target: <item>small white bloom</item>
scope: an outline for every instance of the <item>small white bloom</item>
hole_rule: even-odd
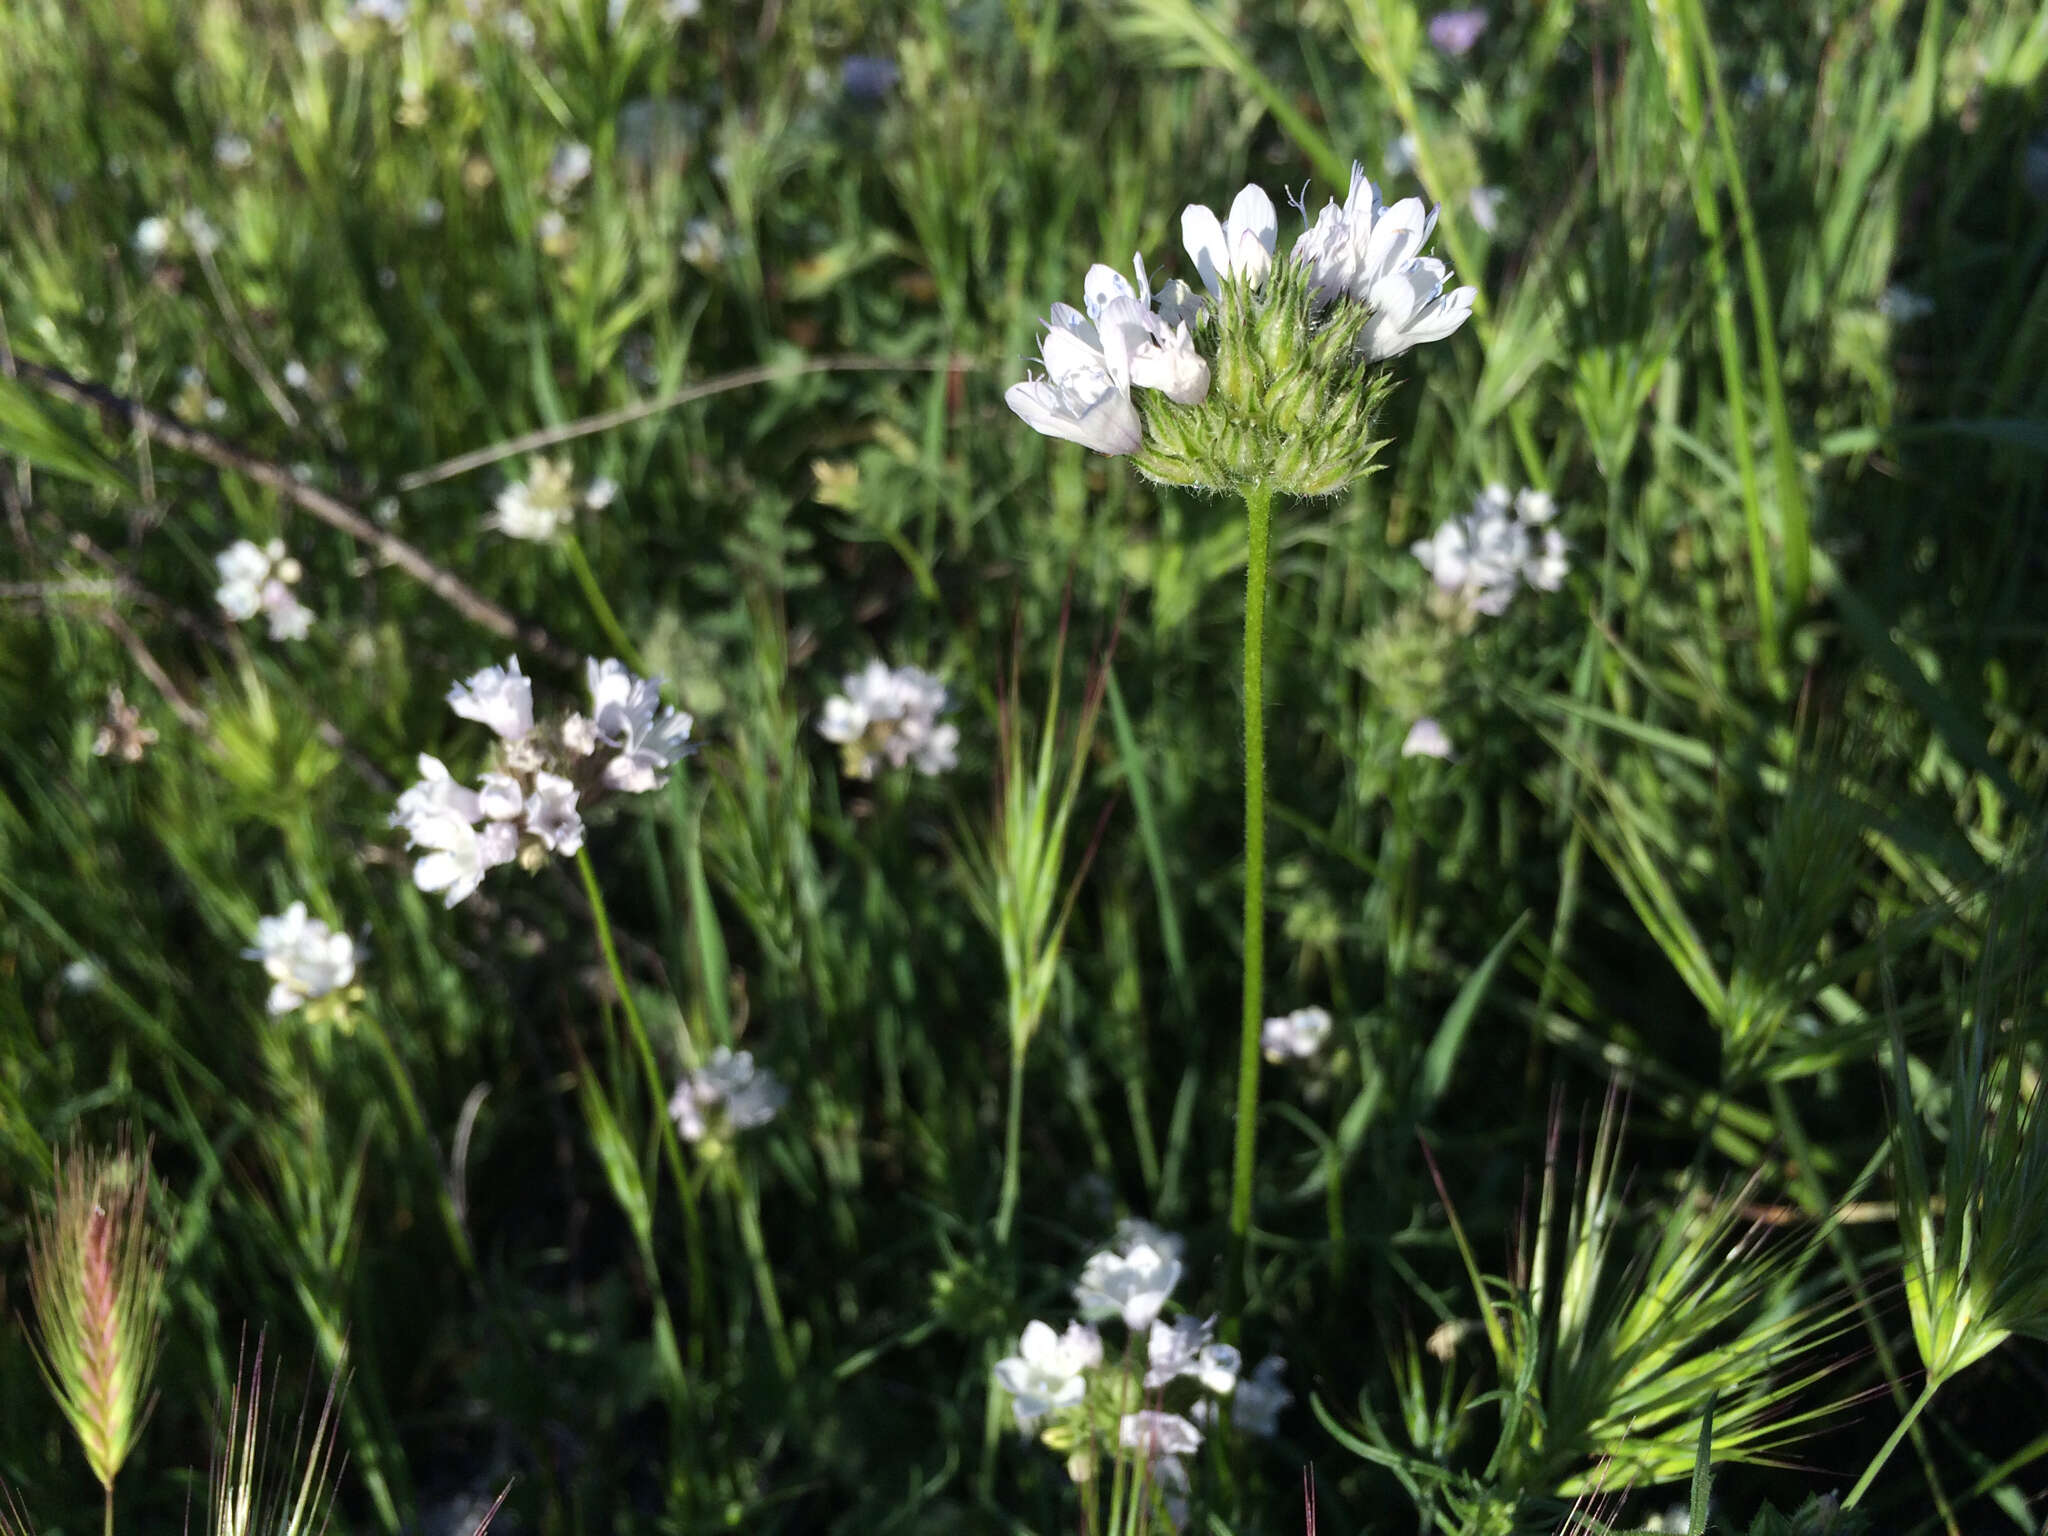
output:
[[[1286,1362],[1279,1356],[1267,1356],[1251,1373],[1240,1380],[1235,1393],[1232,1414],[1233,1427],[1241,1433],[1268,1438],[1276,1433],[1279,1414],[1295,1399],[1282,1380]]]
[[[1192,1422],[1180,1414],[1149,1410],[1123,1415],[1119,1424],[1119,1444],[1124,1449],[1142,1450],[1148,1458],[1175,1457],[1190,1454],[1199,1449],[1202,1439],[1201,1433]]]
[[[1467,205],[1474,222],[1486,233],[1491,234],[1497,230],[1501,208],[1507,198],[1504,189],[1493,186],[1481,186],[1475,188],[1468,194]]]
[[[349,986],[355,976],[355,943],[347,934],[333,930],[324,921],[309,916],[304,901],[295,901],[280,915],[258,919],[254,945],[243,951],[245,957],[260,960],[273,984],[268,1000],[268,1011],[275,1016]]]
[[[253,161],[253,149],[248,139],[238,134],[225,133],[215,138],[214,153],[217,164],[228,170],[239,170],[247,167]]]
[[[1195,348],[1191,330],[1194,314],[1187,309],[1191,291],[1182,283],[1172,297],[1173,321],[1153,312],[1149,281],[1141,254],[1135,258],[1136,285],[1105,264],[1090,267],[1083,285],[1087,314],[1099,331],[1115,325],[1123,330],[1123,345],[1129,356],[1131,384],[1158,390],[1180,404],[1197,404],[1206,398],[1210,382],[1210,367]]]
[[[430,196],[422,200],[415,209],[415,220],[424,227],[437,227],[443,222],[445,215],[445,207],[441,200]]]
[[[1449,761],[1455,759],[1456,754],[1448,737],[1437,720],[1432,717],[1421,717],[1412,724],[1402,743],[1401,754],[1404,758],[1422,756]]]
[[[1248,184],[1236,195],[1226,224],[1204,205],[1187,205],[1182,214],[1183,243],[1206,289],[1220,300],[1225,280],[1237,276],[1253,287],[1261,285],[1270,270],[1277,238],[1277,216],[1270,197],[1260,187]]]
[[[1122,325],[1113,325],[1103,332],[1070,305],[1053,304],[1041,359],[1047,376],[1043,379],[1028,378],[1005,391],[1006,404],[1034,430],[1112,456],[1135,452],[1143,443],[1142,422],[1129,396],[1132,383],[1128,333]]]
[[[480,779],[477,797],[478,808],[485,819],[492,821],[516,821],[523,815],[525,806],[525,793],[518,779],[503,773],[487,773]]]
[[[137,226],[132,241],[135,250],[142,257],[153,260],[162,256],[168,249],[172,234],[172,223],[161,215],[143,219]]]
[[[1266,1019],[1261,1029],[1261,1050],[1267,1062],[1278,1064],[1291,1060],[1306,1060],[1316,1055],[1326,1043],[1332,1027],[1332,1017],[1321,1007],[1306,1007],[1285,1015]]]
[[[446,907],[452,908],[473,893],[481,883],[486,869],[486,854],[474,826],[454,810],[445,808],[418,812],[406,821],[410,845],[430,850],[414,862],[413,875],[416,886],[425,893],[442,893]]]
[[[485,519],[485,526],[515,539],[544,542],[554,539],[561,530],[573,522],[576,501],[568,459],[543,457],[530,460],[525,478],[507,485],[496,497],[492,514]]]
[[[487,667],[451,688],[446,700],[456,715],[482,723],[508,742],[522,741],[533,729],[533,706],[530,680],[522,675],[517,656],[512,656],[505,667]]]
[[[1101,1364],[1103,1347],[1097,1330],[1078,1322],[1069,1324],[1064,1334],[1056,1334],[1048,1324],[1034,1320],[1022,1332],[1017,1355],[998,1361],[994,1369],[996,1380],[1013,1399],[1013,1411],[1019,1428],[1027,1431],[1050,1412],[1082,1403],[1086,1390],[1085,1373]]]
[[[787,1089],[771,1074],[756,1067],[751,1053],[720,1046],[705,1066],[687,1072],[670,1099],[669,1111],[683,1139],[697,1143],[717,1129],[734,1133],[771,1122],[787,1100]]]
[[[309,371],[302,362],[296,359],[287,360],[282,372],[282,379],[287,386],[295,390],[304,391],[312,381]]]
[[[1242,1358],[1233,1346],[1213,1342],[1214,1318],[1202,1321],[1184,1316],[1171,1324],[1154,1320],[1148,1334],[1148,1368],[1143,1381],[1146,1389],[1158,1389],[1183,1376],[1195,1378],[1205,1390],[1219,1396],[1230,1394],[1236,1384]]]
[[[1185,1238],[1142,1218],[1126,1218],[1118,1222],[1110,1247],[1115,1253],[1128,1254],[1139,1246],[1146,1246],[1170,1259],[1179,1260],[1185,1256]]]
[[[415,821],[425,816],[450,813],[471,824],[483,817],[478,793],[455,781],[443,762],[430,754],[422,753],[417,760],[421,780],[402,793],[390,821],[394,827],[410,828]]]
[[[686,221],[679,244],[679,255],[688,264],[701,268],[715,267],[723,260],[727,242],[722,228],[712,219],[699,216]]]
[[[265,583],[260,593],[260,602],[268,621],[270,639],[280,641],[299,641],[307,637],[315,617],[313,611],[298,600],[284,579],[275,577]]]
[[[587,677],[592,696],[592,726],[598,739],[617,749],[617,755],[605,766],[604,781],[610,788],[629,793],[645,793],[667,782],[667,771],[692,750],[688,739],[694,723],[691,714],[660,706],[660,679],[639,679],[617,659],[587,661]]]
[[[572,194],[580,184],[590,176],[593,164],[593,155],[589,146],[579,141],[569,141],[559,146],[554,153],[547,174],[548,193],[555,201],[562,201]]]
[[[939,718],[950,700],[944,685],[933,675],[911,666],[892,669],[877,659],[860,672],[842,678],[843,694],[828,700],[815,726],[820,735],[842,747],[843,766],[850,777],[870,780],[881,761],[899,769],[910,764],[929,777],[956,767],[959,730]]]
[[[561,724],[560,733],[564,749],[573,757],[580,758],[595,754],[599,740],[594,724],[589,718],[577,713],[571,713]]]
[[[1557,512],[1549,494],[1527,489],[1511,497],[1505,487],[1495,483],[1476,496],[1471,514],[1442,524],[1431,537],[1410,547],[1441,590],[1463,596],[1479,614],[1497,615],[1504,611],[1521,584],[1547,591],[1558,590],[1569,571],[1568,546],[1560,533],[1547,525]]]
[[[584,829],[577,807],[577,792],[570,780],[543,770],[535,775],[535,787],[525,802],[525,830],[536,838],[551,852],[572,856],[582,847]]]
[[[1084,1266],[1074,1294],[1084,1317],[1091,1321],[1119,1315],[1130,1330],[1149,1329],[1181,1276],[1182,1262],[1140,1242],[1127,1253],[1103,1252],[1091,1256]]]
[[[592,510],[601,510],[610,506],[616,498],[618,491],[617,483],[609,477],[599,476],[590,482],[583,495],[584,505]]]

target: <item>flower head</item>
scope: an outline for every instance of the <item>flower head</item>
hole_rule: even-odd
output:
[[[1024,1328],[1016,1355],[998,1361],[994,1369],[996,1380],[1011,1396],[1014,1415],[1020,1429],[1028,1430],[1052,1411],[1080,1404],[1086,1393],[1085,1373],[1103,1363],[1102,1339],[1094,1328],[1080,1322],[1070,1323],[1063,1334],[1056,1334],[1048,1324],[1034,1320]]]
[[[1404,758],[1422,756],[1448,761],[1455,759],[1456,754],[1447,734],[1436,719],[1426,716],[1417,719],[1411,726],[1402,743],[1401,754]]]
[[[505,667],[486,667],[451,688],[446,700],[456,715],[485,724],[508,743],[523,740],[532,730],[534,721],[531,682],[521,673],[518,657],[512,656]]]
[[[843,693],[828,700],[815,726],[822,737],[841,746],[843,767],[849,777],[869,780],[883,761],[896,768],[914,765],[919,772],[929,776],[948,771],[957,764],[958,728],[939,719],[949,702],[946,688],[935,676],[911,666],[892,669],[878,660],[842,680]]]
[[[727,1140],[732,1133],[772,1122],[788,1098],[788,1089],[769,1072],[757,1068],[751,1053],[719,1046],[705,1066],[686,1072],[671,1098],[668,1111],[684,1141]]]
[[[645,793],[667,782],[667,771],[692,750],[688,741],[694,723],[691,714],[660,706],[660,679],[639,679],[617,659],[587,662],[587,677],[592,696],[591,728],[597,739],[617,749],[617,754],[605,767],[603,777],[607,787],[629,793]]]
[[[1147,1370],[1144,1377],[1145,1388],[1156,1390],[1183,1376],[1195,1379],[1204,1390],[1219,1396],[1229,1395],[1235,1388],[1242,1361],[1238,1351],[1232,1346],[1213,1342],[1214,1318],[1203,1321],[1184,1316],[1170,1324],[1156,1319],[1150,1326],[1147,1344]]]
[[[245,957],[260,960],[273,984],[266,1004],[270,1015],[280,1015],[348,987],[354,978],[356,959],[355,944],[347,933],[334,930],[323,920],[309,916],[305,902],[294,901],[280,914],[258,920],[254,945],[242,951]]]
[[[214,557],[219,584],[214,597],[224,613],[232,622],[244,622],[260,614],[267,616],[271,639],[296,641],[306,637],[315,615],[299,601],[291,588],[302,576],[302,566],[287,553],[283,541],[274,539],[262,547],[242,538]]]
[[[573,523],[578,509],[598,510],[610,504],[616,494],[616,485],[602,477],[578,494],[568,458],[537,457],[529,462],[525,477],[502,488],[495,500],[492,513],[485,518],[485,526],[512,538],[536,542],[550,542]],[[558,233],[564,231],[559,214],[550,214],[542,221],[553,220]]]
[[[1184,1415],[1154,1410],[1145,1410],[1123,1415],[1119,1423],[1119,1443],[1122,1448],[1140,1450],[1150,1458],[1188,1455],[1199,1449],[1202,1439],[1201,1431]]]
[[[1524,584],[1546,591],[1557,591],[1568,573],[1567,544],[1557,529],[1547,526],[1557,510],[1549,494],[1528,488],[1511,496],[1505,487],[1494,483],[1476,496],[1471,514],[1450,520],[1410,548],[1441,591],[1479,615],[1499,616]]]
[[[1309,1007],[1264,1020],[1261,1032],[1261,1049],[1266,1061],[1277,1065],[1290,1060],[1301,1061],[1314,1057],[1327,1042],[1332,1026],[1331,1014],[1319,1007]]]

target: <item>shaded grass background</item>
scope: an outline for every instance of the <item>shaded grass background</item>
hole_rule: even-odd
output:
[[[397,494],[399,478],[455,454],[765,361],[850,353],[906,366],[748,387],[574,444],[576,469],[624,488],[579,534],[611,607],[702,725],[707,750],[657,807],[594,834],[607,899],[656,1037],[739,1038],[797,1090],[785,1118],[744,1150],[799,1368],[777,1372],[731,1212],[707,1202],[700,1275],[572,879],[500,880],[452,914],[413,892],[384,817],[418,750],[474,760],[440,695],[505,648],[280,499],[0,382],[8,574],[0,607],[0,1142],[11,1237],[59,1139],[139,1124],[177,1198],[167,1390],[124,1495],[138,1518],[174,1518],[245,1325],[324,1369],[349,1341],[352,1508],[367,1526],[438,1515],[516,1473],[506,1529],[1057,1530],[1063,1481],[1052,1457],[1001,1441],[985,1368],[1026,1317],[1059,1308],[1080,1256],[1125,1209],[1189,1231],[1192,1306],[1218,1294],[1233,1034],[1240,530],[1228,502],[1153,492],[1114,465],[1032,437],[1000,405],[1046,307],[1096,258],[1178,266],[1177,211],[1255,178],[1327,195],[1405,132],[1483,313],[1456,341],[1403,361],[1385,473],[1276,523],[1270,733],[1275,806],[1271,1002],[1331,1005],[1349,1058],[1320,1100],[1273,1076],[1246,1345],[1287,1355],[1301,1396],[1392,1403],[1389,1343],[1472,1308],[1416,1139],[1426,1134],[1484,1263],[1505,1266],[1555,1094],[1575,1118],[1619,1071],[1633,1084],[1634,1200],[1654,1206],[1694,1158],[1786,1210],[1841,1197],[1884,1136],[1884,1017],[1905,1023],[1931,1093],[2043,776],[2041,533],[2048,236],[2039,159],[2048,23],[2024,5],[1753,6],[1682,1],[1500,13],[1467,59],[1440,57],[1399,0],[1301,7],[792,4],[670,21],[653,6],[530,7],[531,49],[498,10],[421,9],[401,36],[297,8],[88,2],[14,5],[0,23],[0,311],[12,351],[190,416],[221,400],[216,430],[350,500],[573,650],[606,648],[565,562],[479,527],[510,463]],[[1023,1196],[1014,1250],[992,1245],[1005,1062],[999,967],[953,883],[954,816],[986,817],[998,696],[1018,646],[1030,710],[1070,601],[1069,685],[1125,610],[1081,823],[1109,810],[1028,1083]],[[1495,478],[1552,488],[1577,555],[1571,586],[1449,645],[1414,617],[1426,580],[1404,548]],[[1882,1519],[1909,1528],[1933,1510],[1929,1466],[1979,1529],[2028,1524],[2042,1358],[2022,1343],[1955,1386],[1880,1485]],[[807,722],[838,677],[875,653],[942,671],[962,702],[963,770],[947,782],[846,786]],[[1294,1530],[1299,1463],[1315,1460],[1330,1529],[1405,1524],[1400,1486],[1342,1453],[1304,1410],[1210,1485],[1227,1530]],[[366,996],[348,1034],[268,1022],[243,945],[255,918],[299,897],[360,936]],[[46,1531],[83,1527],[94,1506],[19,1339],[0,1342],[0,1476],[31,1493]],[[225,630],[211,602],[213,552],[278,533],[294,545],[320,626],[296,648]],[[1846,1340],[1837,1391],[1879,1390],[1785,1471],[1723,1483],[1731,1502],[1846,1485],[1889,1426],[1883,1360]],[[1858,1277],[1911,1374],[1889,1225],[1849,1227],[1825,1264]],[[110,683],[140,702],[165,739],[132,770],[88,754]],[[136,223],[194,209],[221,232],[217,250],[138,260]],[[589,142],[597,169],[548,230],[547,164],[563,140]],[[1401,762],[1399,740],[1419,712],[1445,720],[1459,763]],[[1451,1001],[1504,934],[1513,937],[1479,1007],[1442,1033]],[[211,740],[179,725],[140,668],[145,652],[208,719]],[[677,1318],[683,1370],[666,1370],[649,1341],[655,1294]],[[1492,234],[1465,201],[1480,184],[1507,191]],[[246,170],[215,161],[220,133],[252,141]]]

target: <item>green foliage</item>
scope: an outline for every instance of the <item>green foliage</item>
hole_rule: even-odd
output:
[[[1127,1213],[1187,1236],[1186,1310],[1222,1306],[1238,1042],[1243,524],[1237,508],[1036,437],[1002,407],[1046,310],[1096,260],[1187,278],[1178,213],[1260,184],[1340,193],[1354,156],[1387,194],[1442,202],[1437,247],[1482,302],[1458,336],[1397,360],[1349,441],[1263,445],[1376,468],[1334,496],[1274,503],[1267,644],[1270,1012],[1327,1007],[1329,1049],[1263,1074],[1239,1344],[1285,1356],[1298,1399],[1272,1444],[1215,1434],[1192,1470],[1198,1530],[1298,1532],[1304,1463],[1323,1530],[1558,1530],[1572,1499],[1626,1531],[1681,1498],[1712,1395],[1721,1527],[1811,1533],[2039,1521],[2039,972],[2012,907],[2038,892],[2035,808],[2048,784],[2048,679],[2039,664],[2048,294],[2039,115],[2048,47],[2035,6],[1666,1],[1495,7],[1472,50],[1446,54],[1415,0],[704,6],[647,0],[413,5],[400,28],[338,0],[21,0],[0,17],[0,665],[0,1282],[26,1313],[25,1242],[61,1146],[151,1137],[165,1255],[163,1360],[116,1493],[120,1529],[174,1528],[253,1329],[348,1389],[333,1408],[338,1527],[466,1533],[509,1480],[502,1533],[1069,1531],[1079,1498],[1057,1460],[1010,1435],[988,1371]],[[452,911],[416,890],[390,812],[420,753],[477,761],[447,687],[516,647],[542,690],[572,700],[586,655],[637,655],[697,717],[698,756],[589,835],[586,864],[508,870]],[[1491,618],[1452,614],[1408,551],[1495,481],[1554,494],[1572,574]],[[841,677],[877,657],[944,677],[962,742],[954,774],[848,780],[814,724]],[[24,1337],[0,1338],[0,1476],[49,1533],[91,1529],[105,1513]],[[351,990],[272,1018],[252,927],[297,899],[358,945]],[[668,1095],[720,1047],[748,1050],[791,1089],[780,1117],[708,1150],[676,1134]],[[286,541],[316,623],[295,643],[222,615],[212,558],[239,538]],[[485,527],[494,496],[540,454],[620,488],[548,550]],[[223,448],[205,459],[48,390],[49,369],[187,421]],[[1571,1151],[1559,1113],[1621,1083],[1632,1119]],[[1455,761],[1401,755],[1422,716],[1441,723]]]

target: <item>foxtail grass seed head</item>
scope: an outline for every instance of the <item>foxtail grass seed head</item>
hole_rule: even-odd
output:
[[[56,1160],[53,1201],[32,1219],[29,1241],[29,1288],[36,1320],[35,1341],[44,1376],[80,1441],[95,1478],[109,1491],[139,1437],[150,1379],[156,1365],[164,1295],[165,1248],[147,1213],[151,1179],[146,1156],[123,1146],[112,1153],[78,1148]]]
[[[758,1068],[750,1051],[733,1051],[721,1045],[704,1066],[686,1071],[668,1103],[669,1112],[682,1139],[714,1151],[730,1143],[738,1133],[771,1123],[787,1102],[788,1088],[766,1069]]]
[[[354,979],[357,958],[354,940],[346,933],[333,930],[325,921],[309,916],[305,902],[294,901],[280,914],[258,920],[254,945],[242,951],[245,958],[260,960],[272,984],[266,1007],[273,1017],[334,995],[346,993]]]
[[[238,1371],[222,1415],[223,1426],[214,1452],[206,1536],[314,1536],[328,1528],[340,1468],[337,1451],[342,1384],[339,1374],[329,1385],[316,1416],[308,1422],[310,1403],[297,1414],[286,1470],[273,1474],[269,1460],[276,1430],[274,1411],[266,1397],[263,1344],[259,1339],[252,1366],[245,1379]]]
[[[1380,445],[1370,437],[1371,421],[1390,384],[1379,363],[1455,331],[1470,315],[1475,289],[1446,290],[1449,269],[1422,254],[1437,217],[1414,198],[1386,207],[1357,166],[1345,204],[1330,203],[1284,255],[1278,251],[1278,217],[1269,195],[1256,185],[1242,188],[1224,219],[1205,206],[1190,205],[1181,217],[1184,244],[1205,292],[1175,282],[1153,292],[1140,256],[1134,284],[1104,265],[1091,268],[1084,287],[1086,313],[1055,304],[1041,356],[1044,374],[1011,387],[1005,400],[1035,430],[1114,456],[1129,455],[1142,473],[1162,482],[1226,491],[1254,487],[1306,496],[1331,495],[1370,469]]]
[[[458,781],[441,760],[423,752],[417,761],[421,778],[400,796],[390,824],[406,831],[409,847],[427,850],[414,864],[414,883],[453,907],[474,892],[490,869],[515,862],[532,872],[555,856],[572,857],[583,847],[586,813],[613,795],[647,793],[666,784],[670,770],[691,750],[692,716],[661,704],[659,679],[640,679],[616,659],[587,662],[590,708],[537,723],[530,681],[512,656],[504,667],[487,667],[452,688],[447,699],[455,714],[488,726],[497,738],[490,765],[473,788]]]
[[[219,582],[215,597],[225,617],[238,624],[262,615],[268,620],[270,639],[294,641],[305,639],[315,618],[311,610],[299,602],[292,589],[304,573],[299,562],[288,554],[284,541],[274,539],[262,546],[246,539],[238,540],[214,558]]]
[[[898,769],[913,765],[921,775],[936,776],[957,766],[958,728],[939,719],[950,703],[947,691],[937,678],[914,667],[891,668],[877,660],[843,679],[844,692],[827,701],[815,725],[819,735],[841,747],[843,772],[849,777],[869,781],[882,764]]]

